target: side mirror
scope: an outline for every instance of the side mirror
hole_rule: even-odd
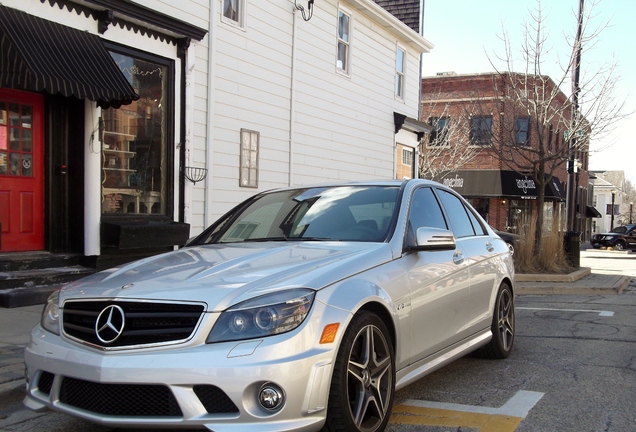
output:
[[[416,233],[416,245],[408,245],[408,250],[413,251],[453,250],[456,249],[456,243],[454,235],[451,231],[443,229],[430,227],[420,227]]]

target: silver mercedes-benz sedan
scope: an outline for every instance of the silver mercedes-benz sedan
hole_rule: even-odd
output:
[[[50,296],[25,352],[28,380],[27,407],[36,410],[50,408],[106,425],[133,427],[203,427],[216,431],[383,431],[389,419],[395,391],[474,349],[491,358],[507,358],[511,352],[515,335],[514,270],[510,249],[459,195],[438,183],[422,180],[402,181],[363,182],[282,189],[258,194],[237,206],[183,248],[89,276],[62,288]]]

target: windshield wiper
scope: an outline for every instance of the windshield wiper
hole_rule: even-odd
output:
[[[279,237],[252,238],[244,239],[243,242],[266,242],[270,241],[274,242],[285,241],[338,241],[340,240],[330,238],[312,237],[289,237],[281,236]]]

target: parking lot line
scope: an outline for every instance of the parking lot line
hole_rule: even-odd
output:
[[[544,393],[527,391],[519,391],[507,402],[499,408],[440,403],[416,400],[409,400],[402,404],[394,406],[390,422],[394,424],[457,427],[464,427],[477,429],[481,432],[513,432],[536,403],[543,397]]]

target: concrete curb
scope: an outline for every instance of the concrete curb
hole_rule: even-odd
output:
[[[520,282],[515,284],[515,294],[522,295],[583,295],[616,294],[622,293],[632,280],[632,277],[616,275],[591,274],[580,280],[573,282],[544,282],[536,281]]]
[[[568,283],[578,281],[591,274],[591,268],[586,267],[582,267],[577,270],[568,274],[515,274],[515,283],[524,282],[547,282]]]

